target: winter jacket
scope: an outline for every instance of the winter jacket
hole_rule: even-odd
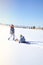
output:
[[[25,41],[25,39],[23,35],[21,38],[20,36],[20,40],[19,43],[24,43]]]
[[[14,28],[13,24],[10,28],[10,33],[13,34],[14,32]]]

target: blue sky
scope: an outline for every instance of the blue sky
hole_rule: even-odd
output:
[[[12,23],[16,25],[23,25],[27,26],[27,25],[31,26],[35,26],[33,25],[38,26],[43,26],[43,0],[0,0],[0,22],[9,24],[13,24]]]

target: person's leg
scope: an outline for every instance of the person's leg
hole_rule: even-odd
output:
[[[11,36],[7,39],[9,40],[12,36],[12,34],[9,35]]]
[[[15,40],[15,34],[13,32],[13,40]]]

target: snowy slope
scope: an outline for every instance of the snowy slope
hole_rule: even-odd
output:
[[[42,30],[29,30],[29,29],[22,29],[21,27],[19,30],[18,28],[15,28],[15,38],[18,38],[19,39],[20,34],[23,34],[25,37],[26,38],[26,41],[34,41],[34,42],[32,42],[32,45],[31,42],[30,42],[30,44],[23,44],[23,43],[20,43],[20,44],[18,42],[12,41],[12,40],[8,41],[8,37],[9,37],[9,26],[2,26],[2,25],[0,25],[0,65],[43,65],[43,31]],[[34,43],[34,44],[33,44]]]

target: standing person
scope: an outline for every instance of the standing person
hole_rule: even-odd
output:
[[[7,39],[9,40],[13,35],[13,41],[15,38],[15,31],[13,23],[10,27],[10,32],[11,36]]]

